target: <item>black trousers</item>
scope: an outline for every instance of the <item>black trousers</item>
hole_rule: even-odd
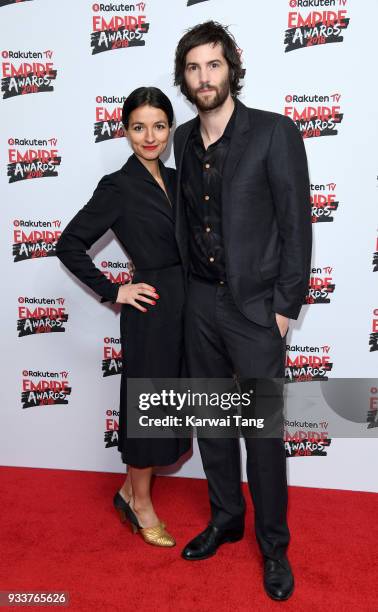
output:
[[[248,320],[237,308],[227,285],[211,284],[192,277],[189,282],[185,319],[185,351],[189,377],[197,378],[232,378],[235,374],[244,379],[269,377],[284,378],[285,343],[272,315],[272,328],[263,327]],[[263,555],[278,560],[285,554],[290,536],[286,518],[287,501],[286,457],[283,439],[279,437],[265,438],[245,437],[247,457],[247,474],[249,487],[255,510],[255,534]],[[241,489],[240,443],[238,438],[207,438],[197,437],[204,469],[207,477],[211,512],[211,523],[221,528],[237,528],[244,524],[245,504]]]

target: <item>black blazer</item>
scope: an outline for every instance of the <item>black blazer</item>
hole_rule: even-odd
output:
[[[227,281],[238,308],[247,318],[263,326],[271,326],[274,313],[279,313],[293,319],[297,318],[307,292],[310,272],[312,237],[310,190],[306,155],[302,137],[292,120],[280,114],[248,108],[237,99],[237,109],[229,152],[223,169],[222,190],[222,222],[225,253]],[[175,216],[176,236],[184,266],[189,270],[188,245],[189,235],[182,194],[180,188],[183,157],[187,141],[196,118],[178,127],[175,133],[174,142],[178,184]]]
[[[133,154],[121,169],[102,178],[88,203],[77,213],[64,230],[57,244],[56,251],[58,257],[73,274],[102,297],[102,301],[116,301],[119,284],[113,284],[95,265],[90,257],[86,252],[108,229],[112,229],[122,246],[133,261],[136,271],[169,267],[181,263],[174,232],[173,210],[163,190],[137,157]],[[160,171],[173,206],[176,188],[176,171],[165,167],[160,160]]]

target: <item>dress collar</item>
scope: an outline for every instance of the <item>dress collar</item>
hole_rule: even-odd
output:
[[[134,152],[128,159],[122,168],[122,171],[126,172],[139,177],[155,184],[156,182],[154,178],[150,172],[138,158]],[[159,168],[164,181],[165,183],[166,173],[166,169],[162,161],[159,158]]]
[[[168,216],[172,216],[171,206],[173,206],[175,194],[174,183],[171,176],[167,171],[167,169],[161,160],[159,158],[159,169],[168,194],[170,204],[166,202],[167,197],[162,188],[149,171],[133,152],[121,169],[122,172],[133,177],[147,182],[155,186],[157,186],[162,197],[163,206]]]

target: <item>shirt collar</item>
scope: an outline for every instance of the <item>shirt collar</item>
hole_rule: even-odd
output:
[[[234,109],[221,137],[219,138],[217,142],[222,139],[225,138],[229,140],[231,139],[232,134],[235,123],[235,120],[237,112],[237,108],[238,106],[236,100],[235,102]],[[200,143],[203,144],[202,138],[200,130],[200,119],[198,114],[196,120],[193,127],[192,135],[195,139],[199,139]]]

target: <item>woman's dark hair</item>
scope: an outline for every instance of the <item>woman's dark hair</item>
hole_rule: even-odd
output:
[[[243,86],[238,82],[244,77],[245,71],[242,65],[236,42],[233,36],[229,31],[227,26],[224,26],[217,22],[212,21],[208,21],[197,25],[187,31],[178,43],[175,56],[175,65],[174,84],[180,87],[182,93],[190,100],[190,95],[185,82],[185,77],[186,57],[189,51],[195,47],[206,44],[221,44],[224,56],[227,61],[230,72],[230,90],[232,98],[238,96]]]
[[[141,106],[148,105],[160,109],[165,112],[168,120],[169,127],[172,127],[174,115],[172,104],[169,99],[159,88],[153,87],[140,87],[131,92],[123,104],[122,115],[122,122],[125,128],[128,129],[129,118],[131,113],[137,108]]]

